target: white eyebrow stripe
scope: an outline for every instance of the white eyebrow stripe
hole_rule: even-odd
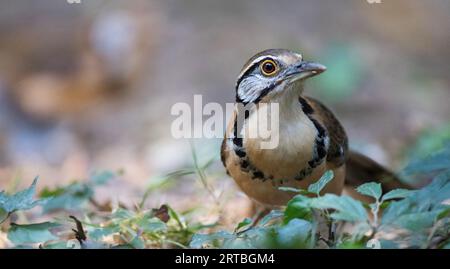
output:
[[[242,70],[238,77],[239,78],[241,78],[245,72],[246,72],[256,63],[264,59],[268,59],[275,60],[273,56],[269,55],[265,55],[261,56],[255,59],[249,64],[248,65],[246,69]]]

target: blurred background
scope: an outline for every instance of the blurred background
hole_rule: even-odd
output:
[[[450,0],[384,0],[379,4],[370,4],[365,0],[338,1],[334,0],[228,1],[195,0],[139,1],[84,0],[71,4],[64,0],[4,1],[0,2],[0,189],[28,185],[35,176],[40,175],[40,186],[54,186],[86,178],[95,170],[123,171],[121,178],[101,194],[106,199],[116,198],[126,203],[135,203],[155,177],[192,165],[192,143],[201,162],[218,159],[220,141],[216,139],[191,141],[172,138],[170,128],[173,118],[169,111],[176,102],[193,103],[193,94],[203,94],[203,102],[233,103],[235,79],[245,61],[258,51],[269,48],[286,48],[301,52],[305,58],[325,64],[329,71],[307,83],[306,93],[321,99],[336,113],[348,132],[352,146],[394,169],[400,169],[411,154],[425,154],[438,150],[450,135]],[[178,179],[175,188],[152,195],[149,204],[168,202],[184,206],[203,201],[207,195],[198,192],[196,181]],[[236,190],[232,181],[224,175],[223,167],[218,163],[213,166],[217,176],[213,183],[218,193],[229,193],[230,201],[247,202]]]

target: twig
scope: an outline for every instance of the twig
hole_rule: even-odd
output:
[[[0,226],[2,224],[11,216],[12,212],[8,212],[6,216],[3,220],[0,221]]]
[[[329,229],[328,233],[329,232],[328,236],[329,238],[328,240],[333,243],[334,243],[335,239],[335,223],[331,218],[328,223]]]
[[[320,233],[317,234],[318,238],[318,241],[323,241],[329,248],[333,247],[333,245],[334,243],[328,239],[325,238],[320,235]]]
[[[95,199],[91,197],[89,200],[89,201],[94,207],[100,211],[105,211],[110,212],[112,210],[111,206],[109,202],[103,203],[105,204],[101,204],[95,200]]]
[[[82,244],[84,243],[82,242],[87,240],[87,237],[84,231],[82,223],[75,217],[73,216],[68,216],[71,218],[75,221],[76,225],[76,229],[72,229],[72,231],[74,231],[76,239],[78,240],[80,244]]]

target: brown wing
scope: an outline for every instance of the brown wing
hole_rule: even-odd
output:
[[[328,132],[328,135],[330,139],[330,143],[327,155],[327,161],[337,166],[340,166],[345,163],[347,158],[348,152],[348,139],[344,129],[340,123],[336,118],[332,112],[324,105],[315,99],[310,97],[305,97],[305,98],[313,110],[312,116],[324,126]]]
[[[378,182],[382,183],[383,193],[399,188],[408,189],[413,189],[414,187],[405,182],[399,177],[388,169],[379,164],[375,161],[364,155],[350,150],[348,155],[348,159],[346,163],[346,185],[350,186],[355,187],[362,184],[370,182]]]

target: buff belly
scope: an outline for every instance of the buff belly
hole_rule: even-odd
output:
[[[257,178],[252,179],[248,173],[242,172],[238,164],[229,163],[227,166],[229,172],[241,190],[249,197],[255,201],[269,207],[286,205],[286,203],[296,195],[296,193],[279,190],[279,187],[291,187],[299,189],[307,189],[309,185],[315,182],[328,170],[332,170],[334,173],[334,179],[324,188],[323,193],[332,193],[340,195],[344,187],[345,171],[345,165],[337,168],[330,168],[324,163],[319,166],[308,176],[301,180],[290,179],[282,182],[276,178],[272,180],[267,180],[263,181]]]

